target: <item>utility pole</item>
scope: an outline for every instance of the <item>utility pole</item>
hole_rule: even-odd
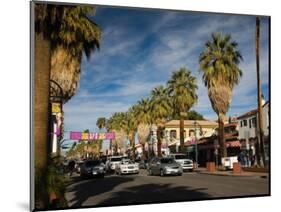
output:
[[[258,165],[266,166],[265,165],[265,158],[264,145],[263,138],[264,136],[262,122],[263,124],[262,107],[262,93],[260,75],[260,57],[259,53],[260,49],[260,18],[258,17],[256,17],[256,58],[257,78],[257,83],[258,93],[257,91],[258,97],[258,111],[257,115],[258,123],[257,127],[258,131],[257,136],[258,140],[257,159]],[[262,163],[264,164],[261,164],[261,157],[262,159]]]

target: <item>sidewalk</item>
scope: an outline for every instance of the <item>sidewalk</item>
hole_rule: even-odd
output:
[[[205,174],[212,175],[223,176],[240,177],[253,177],[268,178],[268,173],[255,172],[241,171],[241,173],[235,174],[234,174],[232,170],[224,171],[222,171],[208,172],[206,168],[200,168],[202,167],[195,169],[194,171],[200,174]]]

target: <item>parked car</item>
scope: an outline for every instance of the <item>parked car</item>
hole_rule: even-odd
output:
[[[176,154],[170,154],[169,157],[173,158],[176,162],[180,164],[184,172],[185,171],[192,171],[194,170],[193,161],[187,158],[187,155],[178,153]]]
[[[115,167],[116,168],[118,164],[120,164],[123,158],[123,156],[112,156],[110,157],[109,157],[106,163],[106,171],[115,171]]]
[[[80,176],[82,177],[86,177],[95,176],[104,177],[105,171],[105,165],[99,160],[86,160],[82,165],[80,171]]]
[[[167,175],[182,175],[183,171],[181,165],[177,163],[174,159],[170,157],[166,157],[162,158],[154,157],[148,164],[148,168],[147,168],[149,176],[150,175],[158,175],[162,176]]]
[[[138,174],[139,172],[139,167],[138,163],[136,163],[128,159],[124,159],[120,162],[121,163],[117,165],[115,170],[116,174]]]
[[[104,164],[106,164],[107,158],[107,156],[103,155],[105,156],[101,156],[100,159]]]

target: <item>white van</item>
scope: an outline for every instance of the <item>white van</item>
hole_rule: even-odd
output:
[[[187,158],[187,155],[178,153],[174,154],[170,154],[169,157],[171,157],[179,164],[180,164],[184,172],[185,171],[193,171],[194,167],[193,166],[193,161]]]
[[[221,164],[227,169],[233,169],[233,163],[239,162],[238,161],[238,160],[237,156],[232,156],[230,157],[222,157],[221,160]]]

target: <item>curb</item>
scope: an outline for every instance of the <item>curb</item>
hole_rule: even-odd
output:
[[[269,177],[266,175],[257,175],[251,174],[253,175],[238,174],[229,174],[219,173],[203,172],[196,172],[200,174],[211,175],[222,176],[237,177],[255,177],[267,179]]]

